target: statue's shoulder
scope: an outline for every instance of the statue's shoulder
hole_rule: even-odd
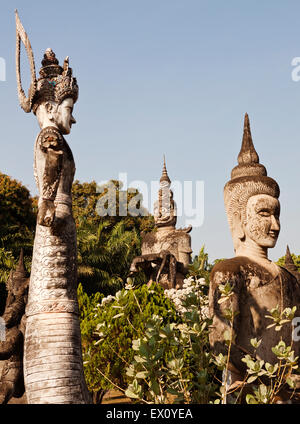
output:
[[[222,260],[216,264],[213,268],[211,272],[211,279],[213,279],[216,273],[221,273],[229,277],[231,276],[240,275],[241,273],[245,273],[249,269],[253,268],[254,264],[252,260],[246,257],[242,256],[238,256],[233,258]]]
[[[62,135],[57,128],[51,126],[44,128],[39,134],[37,139],[37,143],[41,150],[45,152],[50,148],[51,149],[58,150],[62,148],[64,143],[64,140]]]

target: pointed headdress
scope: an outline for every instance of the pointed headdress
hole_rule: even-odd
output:
[[[254,147],[252,139],[248,114],[245,114],[242,146],[238,158],[238,165],[231,171],[231,180],[227,182],[224,188],[224,201],[229,224],[231,231],[234,229],[234,217],[237,216],[244,220],[248,199],[252,196],[261,194],[265,194],[277,198],[279,197],[280,191],[278,184],[275,180],[267,176],[267,172],[265,167],[259,163],[259,157]]]

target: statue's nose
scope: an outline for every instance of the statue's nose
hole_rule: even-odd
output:
[[[279,231],[280,230],[280,226],[279,219],[276,219],[274,215],[272,215],[271,218],[271,229],[275,231]]]

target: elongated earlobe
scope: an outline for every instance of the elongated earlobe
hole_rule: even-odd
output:
[[[241,219],[240,213],[236,212],[233,216],[233,228],[235,236],[236,237],[241,240],[245,237],[245,235]]]

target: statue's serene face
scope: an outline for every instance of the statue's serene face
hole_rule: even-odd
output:
[[[74,102],[72,98],[67,98],[55,108],[52,113],[54,122],[57,126],[63,135],[64,134],[68,134],[70,133],[72,124],[76,123],[76,120],[74,118],[72,114],[73,110]]]
[[[279,219],[280,211],[280,203],[277,199],[269,195],[265,195],[256,195],[249,198],[246,209],[246,218],[243,226],[245,235],[246,242],[250,240],[261,247],[271,248],[275,246],[280,230],[280,223]]]
[[[62,134],[70,134],[72,124],[77,123],[72,114],[73,110],[74,102],[72,98],[67,98],[59,104],[52,101],[48,101],[41,104],[38,108],[36,114],[39,124],[42,129],[49,126],[53,126],[57,127]]]

